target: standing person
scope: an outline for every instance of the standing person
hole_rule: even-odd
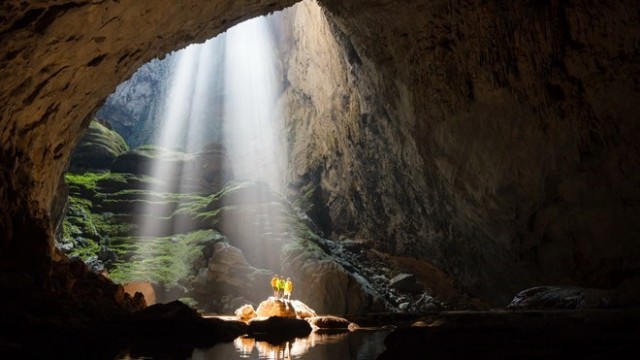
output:
[[[276,273],[273,278],[271,280],[271,285],[273,289],[274,293],[274,297],[278,298],[279,292],[279,277]]]
[[[284,295],[287,296],[287,300],[290,300],[291,293],[293,289],[293,284],[290,278],[287,278],[287,280],[284,287]]]
[[[278,281],[278,296],[279,298],[283,298],[283,296],[285,285],[285,281],[283,277],[280,277]]]

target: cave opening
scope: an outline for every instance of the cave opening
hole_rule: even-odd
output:
[[[276,57],[293,44],[275,42],[275,37],[292,36],[286,25],[297,22],[304,26],[298,7],[311,8],[315,16],[321,15],[315,3],[308,3],[271,15],[254,18],[238,24],[221,34],[200,44],[193,44],[144,65],[109,96],[72,154],[65,180],[70,188],[69,208],[59,232],[56,247],[72,259],[80,259],[93,271],[121,284],[131,296],[142,289],[148,305],[158,302],[165,303],[180,299],[202,311],[230,314],[242,304],[256,305],[270,293],[257,291],[269,288],[268,276],[283,272],[282,247],[300,236],[301,230],[294,229],[303,211],[285,198],[282,172],[287,170],[287,136],[284,132],[283,95],[287,70]],[[231,254],[234,258],[221,260]]]

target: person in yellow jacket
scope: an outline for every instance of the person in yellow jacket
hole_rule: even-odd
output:
[[[287,280],[284,287],[284,295],[287,296],[287,300],[290,300],[291,293],[293,289],[293,284],[290,278],[287,278]]]
[[[285,286],[285,281],[283,277],[280,277],[278,280],[278,298],[283,298],[283,294]]]
[[[273,278],[271,280],[271,285],[273,289],[274,293],[274,297],[278,298],[279,292],[279,277],[276,273]]]

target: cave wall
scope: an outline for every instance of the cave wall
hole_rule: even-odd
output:
[[[640,275],[640,197],[638,135],[640,48],[638,2],[630,1],[615,2],[555,1],[548,2],[450,1],[409,2],[324,0],[324,4],[360,60],[352,69],[361,94],[374,94],[363,101],[371,108],[360,113],[372,114],[375,128],[389,125],[397,129],[366,138],[365,148],[388,148],[375,152],[377,169],[392,185],[366,175],[370,161],[355,167],[343,160],[344,170],[364,180],[351,191],[323,186],[330,194],[338,194],[349,206],[328,204],[332,219],[349,225],[359,233],[363,232],[396,252],[433,260],[455,276],[465,287],[503,304],[512,292],[537,283],[559,283],[612,288],[627,278]],[[373,199],[383,193],[382,201],[358,208],[359,199]],[[407,190],[406,197],[397,197],[389,187],[397,184]],[[333,164],[322,172],[325,179],[341,166]],[[395,144],[403,144],[408,154],[401,157]],[[359,129],[365,132],[370,127],[363,116]],[[412,172],[395,175],[392,165]],[[348,151],[350,144],[338,145],[338,152]],[[404,221],[394,227],[392,213]],[[422,213],[417,212],[411,200],[421,204]],[[404,232],[403,236],[393,236],[393,230]],[[410,152],[417,146],[419,159]],[[410,139],[391,135],[410,134]],[[375,224],[385,214],[390,216]]]
[[[298,105],[289,113],[283,130],[292,141],[289,152],[291,192],[309,192],[319,224],[334,235],[368,241],[385,250],[430,260],[456,276],[462,286],[499,303],[521,288],[541,282],[568,283],[611,288],[622,279],[638,275],[640,185],[638,139],[639,11],[636,1],[605,2],[565,1],[532,2],[528,1],[451,1],[321,0],[330,15],[315,26],[321,32],[296,45],[287,61],[302,66],[300,72],[287,73],[284,101]],[[85,2],[56,1],[47,3],[5,2],[1,6],[0,42],[5,53],[0,57],[1,74],[0,162],[0,232],[3,264],[20,263],[33,270],[46,259],[59,201],[53,201],[70,152],[98,104],[141,64],[172,49],[209,38],[243,19],[290,5],[293,1],[272,3],[220,1],[152,2],[119,1]],[[304,31],[304,23],[290,23],[283,34]]]

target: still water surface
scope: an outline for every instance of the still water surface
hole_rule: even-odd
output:
[[[391,330],[357,330],[359,331],[338,333],[313,332],[306,338],[299,338],[277,344],[257,340],[246,336],[237,338],[233,342],[218,344],[208,349],[196,349],[192,355],[192,359],[197,360],[230,359],[281,360],[297,359],[302,360],[341,360],[345,359],[356,360],[367,360],[376,359],[385,349],[384,340]]]

